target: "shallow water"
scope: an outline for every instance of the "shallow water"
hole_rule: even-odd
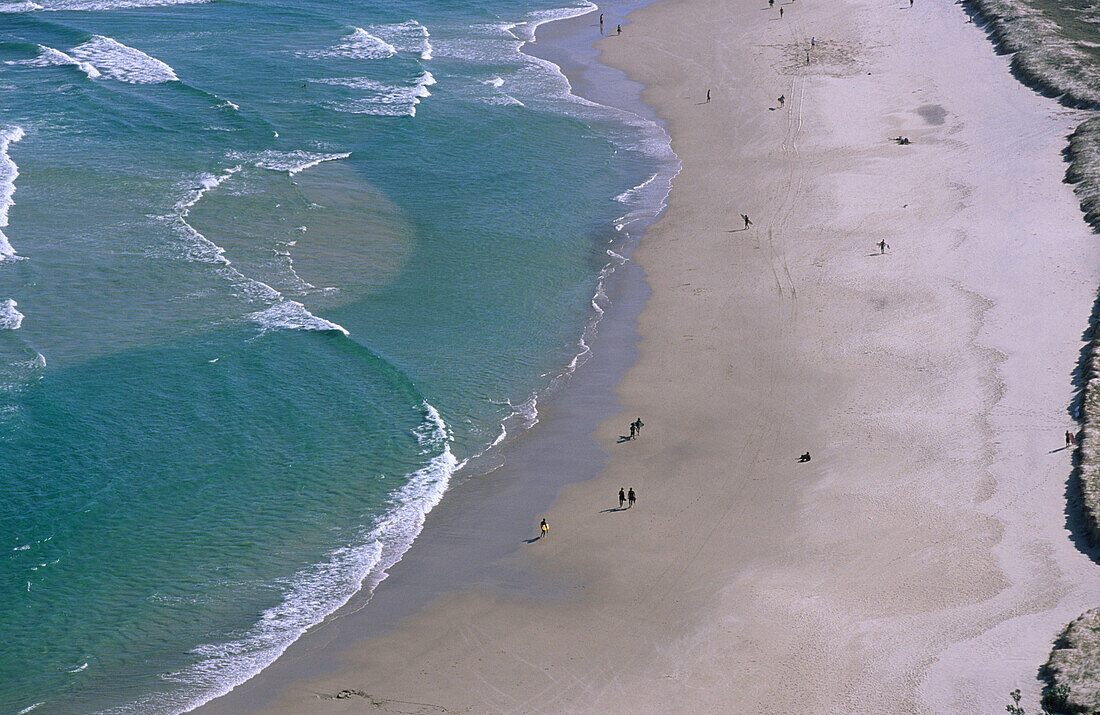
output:
[[[629,244],[632,221],[658,211],[674,164],[663,131],[649,119],[575,98],[555,65],[519,52],[540,22],[585,12],[503,0],[462,5],[418,0],[396,11],[383,3],[195,3],[148,0],[2,0],[0,33],[0,488],[7,497],[0,506],[0,633],[0,707],[5,710],[175,712],[203,701],[252,674],[364,584],[370,588],[407,546],[459,466],[537,418],[537,395],[583,357],[602,310],[600,282]]]

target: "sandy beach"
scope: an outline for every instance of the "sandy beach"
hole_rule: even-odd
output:
[[[1030,711],[1039,703],[1038,669],[1063,625],[1100,601],[1100,569],[1078,546],[1065,502],[1072,455],[1061,446],[1074,393],[1073,377],[1100,275],[1100,251],[1063,176],[1062,147],[1081,115],[1022,86],[961,7],[937,0],[878,2],[660,0],[631,14],[621,34],[598,41],[603,60],[645,85],[644,99],[665,119],[681,164],[664,218],[650,228],[633,256],[652,292],[637,318],[637,359],[620,380],[611,367],[591,378],[615,379],[618,408],[594,427],[591,474],[570,474],[547,512],[532,514],[540,498],[488,488],[445,499],[429,521],[448,548],[429,558],[413,549],[369,604],[339,614],[290,650],[297,669],[273,667],[204,712],[538,712],[999,713],[1017,687]],[[416,569],[452,569],[451,588],[424,589],[407,599]],[[529,437],[568,452],[550,413]],[[486,566],[470,572],[447,559],[456,552],[476,553]],[[618,510],[619,487],[637,490],[636,507]],[[543,514],[551,526],[548,538],[527,544]],[[508,535],[491,548],[474,546],[487,530]],[[639,415],[646,424],[638,440],[620,440]],[[531,460],[509,467],[551,472],[556,466]],[[630,346],[626,332],[603,337]]]

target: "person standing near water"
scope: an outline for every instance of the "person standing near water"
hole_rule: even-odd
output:
[[[604,15],[602,12],[599,17],[599,25],[601,36],[603,35],[604,25]]]
[[[617,35],[621,35],[621,25],[617,25]]]

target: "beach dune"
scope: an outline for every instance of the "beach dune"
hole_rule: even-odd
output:
[[[398,712],[1003,712],[1009,691],[1020,687],[1032,708],[1038,700],[1037,672],[1061,626],[1100,601],[1096,565],[1077,549],[1066,527],[1065,496],[1071,453],[1060,449],[1079,351],[1100,276],[1100,252],[1063,177],[1060,150],[1080,115],[1023,87],[960,7],[940,2],[782,1],[783,17],[766,3],[663,0],[632,13],[621,35],[600,40],[604,60],[646,84],[645,99],[666,121],[682,165],[665,214],[634,253],[653,292],[638,320],[639,358],[616,389],[623,411],[602,423],[593,437],[610,457],[605,470],[563,490],[547,514],[550,536],[497,559],[503,576],[441,597],[387,632],[337,652],[319,677],[264,682],[264,707],[276,712],[359,712],[371,707]],[[614,512],[620,486],[638,491],[636,507]],[[646,424],[638,440],[619,442],[639,414]],[[213,712],[235,708],[232,697],[209,704]]]

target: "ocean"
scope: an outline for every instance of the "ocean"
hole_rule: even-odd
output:
[[[602,103],[576,96],[558,66],[521,51],[545,22],[591,14],[595,40],[595,5],[510,0],[377,2],[128,0],[0,0],[0,554],[0,711],[177,713],[196,706],[244,681],[362,588],[373,589],[417,536],[426,515],[456,480],[477,478],[485,455],[538,420],[538,400],[585,363],[608,300],[601,287],[662,207],[677,164],[663,128],[635,99]]]

